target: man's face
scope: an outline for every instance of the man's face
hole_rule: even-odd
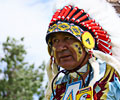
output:
[[[62,33],[61,32],[53,34],[51,41],[52,41],[52,47],[53,55],[57,64],[64,68],[68,70],[71,70],[77,67],[81,64],[83,59],[84,59],[85,54],[85,50],[82,47],[80,43],[80,41],[79,41],[74,37],[68,33]]]

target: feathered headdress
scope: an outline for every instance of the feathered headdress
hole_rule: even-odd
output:
[[[79,26],[86,30],[91,32],[93,37],[94,37],[97,47],[98,50],[102,51],[111,55],[116,56],[116,58],[119,58],[115,51],[117,51],[114,49],[117,49],[118,50],[120,42],[119,39],[120,35],[120,31],[118,30],[120,25],[120,19],[116,13],[114,8],[109,3],[104,0],[58,0],[55,5],[57,7],[53,7],[55,8],[55,12],[51,20],[50,25],[51,28],[48,31],[50,34],[52,29],[52,32],[58,31],[53,24],[58,21],[63,21],[75,23]],[[47,35],[47,39],[48,41],[48,36],[50,35]],[[61,27],[65,27],[63,26],[61,25]],[[88,20],[86,21],[85,21],[86,19]],[[90,18],[88,19],[86,18]],[[70,29],[69,31],[71,31]],[[112,42],[111,40],[112,38]],[[111,50],[112,48],[112,52]],[[116,47],[117,45],[117,48]]]

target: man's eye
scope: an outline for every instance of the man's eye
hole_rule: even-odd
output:
[[[52,43],[58,43],[60,41],[58,39],[54,39],[53,38]]]
[[[65,40],[71,40],[73,38],[69,37],[65,37]]]

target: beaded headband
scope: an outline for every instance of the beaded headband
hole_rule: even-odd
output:
[[[76,39],[80,38],[79,39],[87,49],[92,49],[99,50],[105,53],[112,55],[111,51],[112,47],[110,44],[111,40],[109,37],[109,33],[108,35],[107,33],[99,24],[95,22],[95,20],[90,18],[89,16],[90,15],[83,11],[85,10],[81,9],[77,8],[79,7],[72,7],[71,5],[67,6],[66,6],[62,9],[58,9],[54,14],[50,22],[48,31],[46,37],[47,44],[50,37],[51,33],[60,32],[64,32],[73,33],[71,34],[76,37],[78,38]],[[77,26],[79,30],[80,32],[81,30],[81,34],[77,35],[79,34],[73,34],[75,32],[70,32],[70,30],[63,30],[59,28],[60,24],[59,25],[60,21],[63,25],[63,23],[69,26],[70,28],[68,29],[71,29],[72,24],[75,28]],[[48,44],[48,50],[50,53],[50,47]],[[63,26],[65,27],[64,24]],[[71,24],[68,24],[69,23]]]

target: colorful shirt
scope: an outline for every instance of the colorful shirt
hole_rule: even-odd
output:
[[[96,81],[93,87],[93,96],[94,100],[120,100],[120,76],[116,70],[111,66],[107,64],[104,62],[102,62],[98,60],[100,67],[100,71],[98,79],[98,81]],[[91,95],[83,95],[83,99],[82,96],[78,99],[76,99],[78,95],[78,91],[79,93],[81,88],[82,89],[84,90],[84,88],[83,83],[80,77],[78,75],[77,80],[75,80],[76,78],[74,80],[73,74],[72,76],[70,75],[65,75],[64,77],[56,82],[56,89],[55,87],[54,92],[55,96],[51,95],[51,99],[49,100],[92,100],[90,96]],[[90,66],[83,66],[85,67],[83,69],[81,69],[85,71],[84,72],[79,72],[84,75],[81,76],[84,76],[85,81],[85,85],[88,81],[89,80],[87,79],[92,80],[94,72],[93,73],[93,68],[90,72]],[[84,73],[85,72],[86,73],[87,71],[91,73],[90,74],[88,73],[85,77]],[[88,88],[90,91],[86,92],[89,94],[91,90],[92,89]],[[86,69],[87,69],[86,72],[85,69]],[[72,81],[69,80],[73,79],[72,80]]]

